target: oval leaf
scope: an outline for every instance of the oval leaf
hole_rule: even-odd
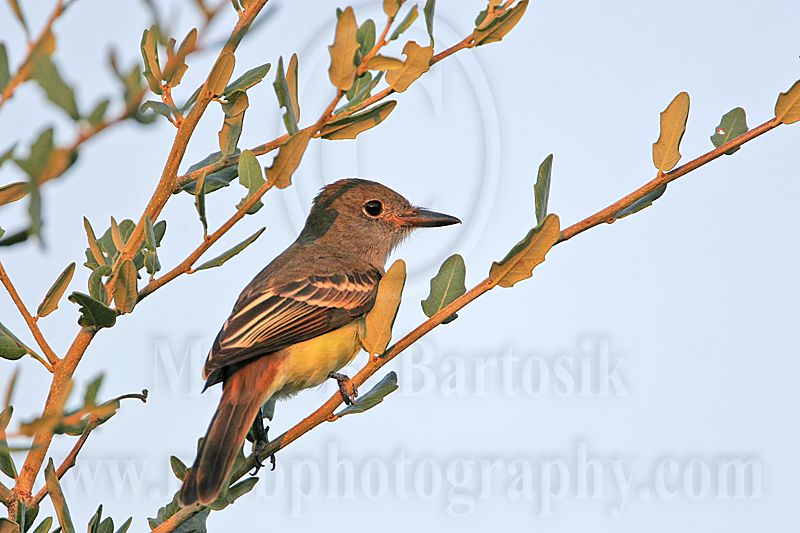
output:
[[[353,83],[356,73],[355,54],[359,47],[356,35],[358,27],[352,7],[347,7],[338,18],[334,42],[329,48],[331,63],[329,69],[329,75],[332,85],[343,91],[349,90]]]
[[[666,172],[674,168],[681,158],[679,147],[686,128],[690,104],[689,95],[685,92],[680,92],[660,115],[660,135],[657,142],[653,144],[653,161],[656,168],[661,172]]]
[[[37,310],[38,317],[44,317],[56,310],[60,299],[63,295],[72,278],[75,271],[76,264],[73,262],[62,272],[46,294],[43,300]]]
[[[352,115],[326,125],[321,130],[321,137],[328,140],[347,139],[355,139],[359,134],[376,126],[382,122],[394,109],[397,103],[396,101],[388,101],[359,114]]]
[[[535,210],[537,224],[542,224],[547,214],[550,186],[553,158],[553,154],[549,154],[539,166],[537,180],[534,186]]]
[[[746,111],[740,107],[737,107],[725,114],[722,118],[720,124],[716,127],[715,132],[710,138],[716,148],[723,145],[748,131],[748,127],[746,121]],[[737,146],[726,152],[726,155],[731,155],[741,148]]]
[[[775,110],[776,119],[785,124],[788,124],[800,121],[800,80],[797,80],[788,91],[780,94],[777,100]]]
[[[365,349],[372,355],[384,353],[391,339],[393,326],[401,300],[402,293],[406,278],[406,266],[404,260],[396,260],[380,281],[374,307],[366,314],[364,333],[361,342]]]
[[[240,243],[224,253],[204,263],[200,266],[193,270],[197,271],[221,266],[230,259],[242,251],[256,240],[263,232],[267,228],[261,228],[255,233]]]
[[[502,287],[511,287],[519,281],[530,278],[535,267],[543,262],[547,253],[558,241],[561,235],[558,215],[551,214],[547,216],[544,223],[531,230],[520,242],[515,245],[501,261],[493,263],[490,272],[490,277],[494,285],[498,285]]]
[[[398,389],[397,379],[397,375],[394,371],[390,371],[384,378],[365,394],[361,396],[352,404],[339,411],[335,416],[339,417],[352,414],[362,413],[381,403],[388,395]]]
[[[431,279],[429,296],[421,302],[422,308],[426,316],[431,317],[466,292],[465,281],[466,269],[463,257],[459,254],[455,254],[444,261],[435,277]],[[455,314],[447,318],[441,323],[446,324],[457,318]]]
[[[114,302],[118,310],[123,313],[128,313],[132,312],[137,301],[138,296],[137,283],[137,268],[132,260],[125,260],[121,265],[118,272],[116,282],[114,286]]]

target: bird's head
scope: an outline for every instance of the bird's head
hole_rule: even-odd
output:
[[[325,244],[361,254],[374,259],[374,263],[382,266],[393,249],[414,229],[424,227],[438,227],[461,223],[458,218],[412,205],[406,198],[384,185],[364,179],[342,179],[324,187],[316,197],[304,228],[299,238],[299,242],[310,243],[319,240]]]

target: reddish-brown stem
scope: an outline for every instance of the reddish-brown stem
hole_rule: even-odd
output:
[[[29,78],[35,51],[40,44],[50,33],[55,22],[63,13],[64,9],[64,0],[57,0],[56,4],[37,38],[29,44],[28,52],[16,72],[7,83],[0,95],[0,108],[2,108],[5,102],[11,98],[18,86],[25,82]]]
[[[51,366],[47,366],[49,371],[53,371],[52,365],[57,364],[60,360],[46,340],[37,323],[36,319],[27,309],[1,262],[0,265],[0,281],[5,287],[27,325],[36,342],[44,354]]]

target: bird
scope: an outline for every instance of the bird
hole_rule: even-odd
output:
[[[347,386],[350,378],[337,372],[354,359],[360,350],[359,335],[364,327],[364,317],[373,307],[388,256],[416,228],[446,226],[461,223],[457,217],[414,206],[402,195],[377,182],[359,178],[349,178],[336,181],[322,188],[315,198],[304,226],[296,240],[257,274],[241,293],[213,343],[204,365],[205,389],[222,382],[221,399],[204,438],[200,442],[194,463],[185,476],[179,494],[181,505],[210,504],[220,496],[250,428],[261,425],[261,408],[266,402],[289,398],[302,390],[318,386],[332,378],[337,380],[344,401],[350,403],[355,392]]]

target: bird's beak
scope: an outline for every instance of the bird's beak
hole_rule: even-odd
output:
[[[439,227],[462,223],[461,220],[452,216],[422,208],[418,208],[414,207],[408,211],[400,214],[396,216],[397,223],[402,226],[419,227]]]

